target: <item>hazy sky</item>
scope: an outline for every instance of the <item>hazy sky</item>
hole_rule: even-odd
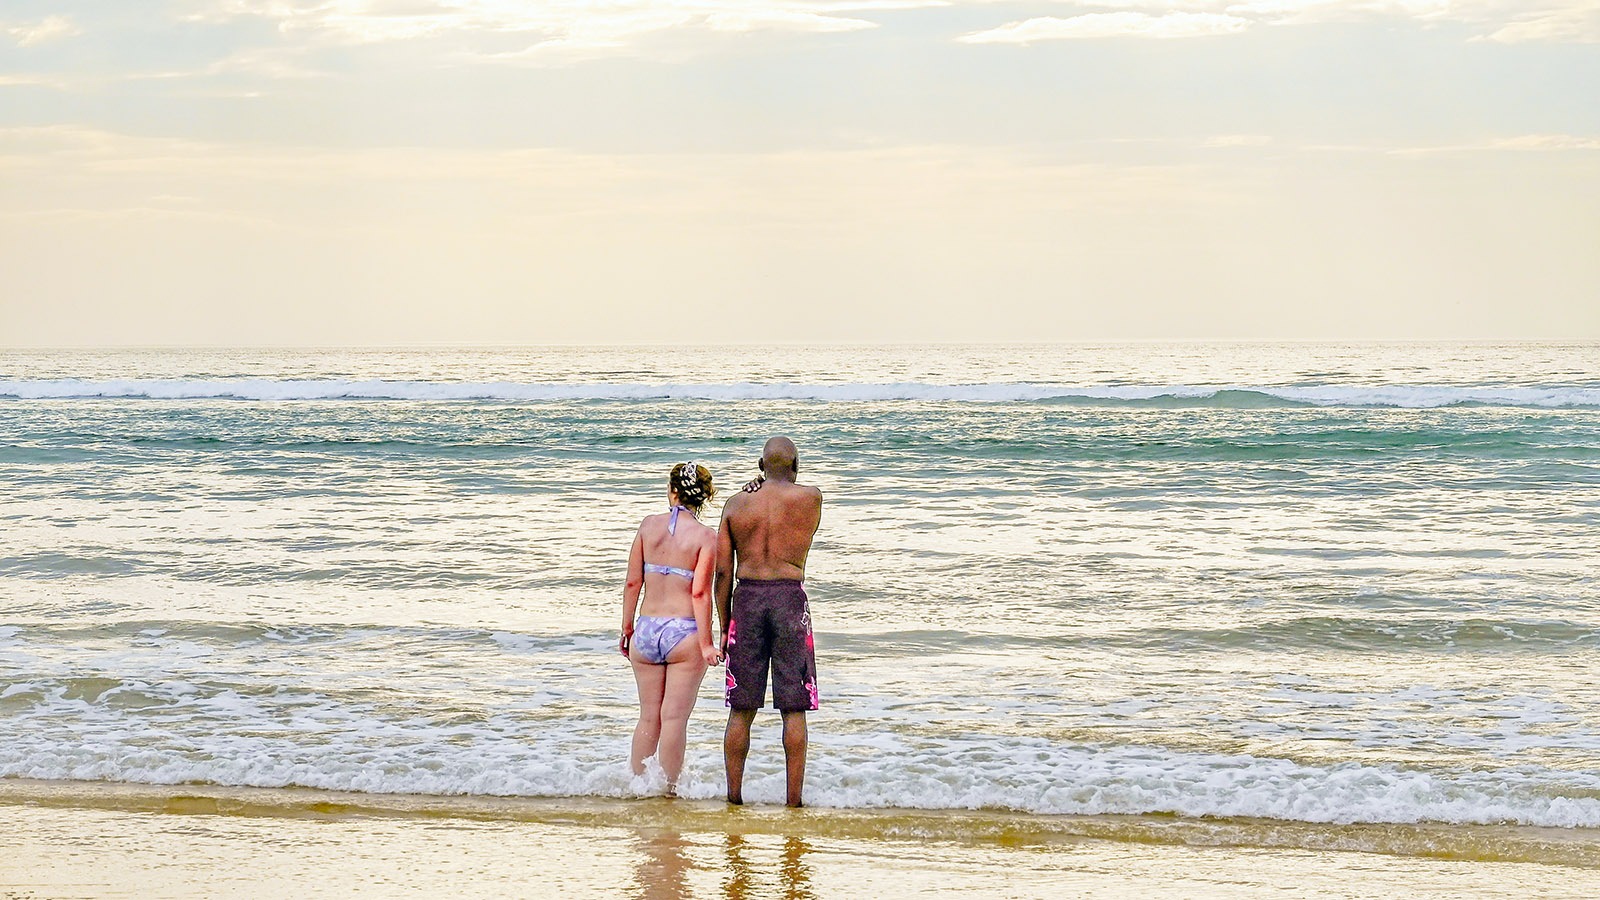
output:
[[[968,0],[737,0],[511,2],[507,0],[4,0],[0,27],[0,345],[687,341],[1066,340],[1153,338],[1600,338],[1600,0],[1120,0],[1011,3]]]

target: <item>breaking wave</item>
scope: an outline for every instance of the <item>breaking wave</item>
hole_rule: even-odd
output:
[[[693,384],[461,382],[321,379],[223,379],[172,379],[87,380],[75,379],[0,380],[0,397],[12,399],[123,399],[281,401],[318,400],[492,401],[771,400],[857,402],[1055,402],[1100,405],[1201,406],[1227,408],[1293,406],[1431,408],[1466,405],[1525,407],[1600,407],[1600,386],[1324,385],[1246,386],[1144,385],[1075,385],[1017,382],[972,384],[888,383],[721,383]]]

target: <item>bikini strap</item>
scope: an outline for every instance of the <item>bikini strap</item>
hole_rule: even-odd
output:
[[[676,505],[671,508],[671,513],[668,525],[668,531],[669,535],[674,535],[680,512],[684,511],[686,508],[680,505]]]

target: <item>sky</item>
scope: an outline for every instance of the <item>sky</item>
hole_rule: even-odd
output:
[[[660,343],[1129,340],[1600,339],[1600,0],[732,0],[512,2],[497,0],[4,0],[0,19],[0,346]]]

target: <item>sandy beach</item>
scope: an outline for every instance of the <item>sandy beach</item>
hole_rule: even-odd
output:
[[[1177,896],[1274,897],[1354,897],[1363,896],[1586,897],[1600,890],[1600,863],[1593,845],[1528,830],[1519,835],[1487,828],[1472,858],[1285,847],[1184,845],[1199,832],[1160,834],[1182,823],[1062,817],[1060,821],[989,813],[918,814],[755,807],[736,809],[705,801],[507,800],[356,795],[317,791],[78,784],[8,780],[0,790],[0,834],[7,851],[0,861],[0,897],[378,896],[405,895],[691,898],[971,896],[989,897],[1134,896],[1158,887]],[[1519,852],[1546,862],[1506,861]],[[1249,823],[1231,823],[1237,834],[1248,832]]]

